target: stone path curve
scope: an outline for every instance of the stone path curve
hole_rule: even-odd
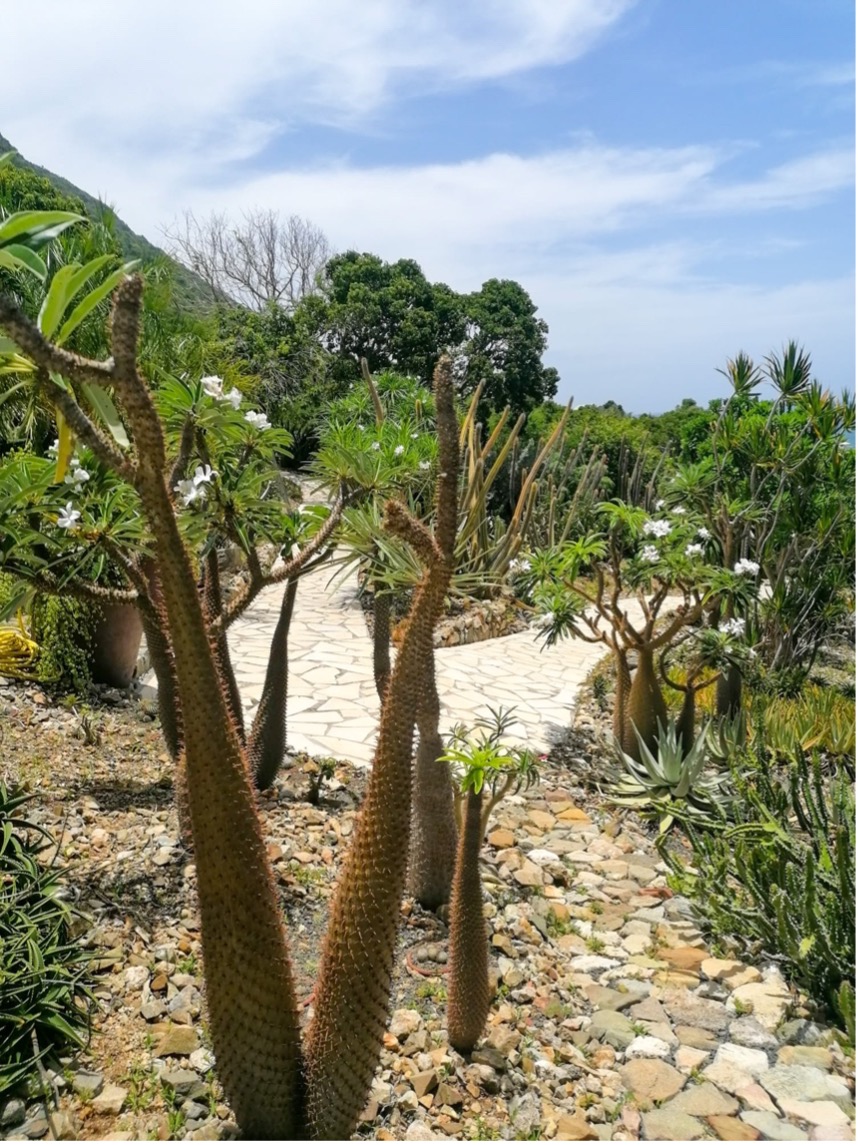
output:
[[[357,765],[369,765],[374,747],[379,705],[372,674],[372,647],[353,576],[344,582],[336,567],[325,565],[300,580],[290,633],[289,666],[288,741],[292,749],[317,755],[347,758]],[[507,738],[543,752],[568,727],[577,691],[594,665],[605,654],[605,646],[570,638],[546,649],[533,629],[475,644],[436,649],[436,668],[442,707],[442,732],[449,731],[457,722],[471,723],[491,706],[514,707],[517,718]],[[230,628],[229,640],[242,699],[251,718],[262,692],[269,644],[284,592],[281,585],[263,591],[248,612]]]

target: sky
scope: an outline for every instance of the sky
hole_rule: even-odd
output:
[[[34,43],[34,53],[5,53],[0,130],[22,154],[111,203],[126,222],[158,245],[184,210],[233,214],[261,206],[304,216],[323,229],[335,249],[369,251],[389,260],[416,258],[427,277],[465,292],[492,278],[514,278],[527,289],[550,330],[545,362],[560,371],[559,397],[579,404],[614,400],[633,412],[661,412],[689,396],[703,402],[726,392],[717,369],[742,348],[758,360],[794,338],[811,352],[817,378],[831,389],[855,388],[854,12],[852,0],[435,0],[155,0],[127,7],[110,0],[41,0],[38,25],[22,0],[4,6],[3,31],[7,43]]]

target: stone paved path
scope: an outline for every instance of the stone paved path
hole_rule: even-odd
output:
[[[288,742],[292,750],[347,759],[360,766],[371,764],[379,707],[372,671],[372,644],[357,594],[356,576],[344,580],[340,568],[326,564],[300,580],[290,633],[289,662]],[[605,646],[571,638],[546,649],[534,629],[474,644],[436,649],[436,664],[444,733],[460,722],[470,725],[490,707],[514,707],[517,718],[507,738],[543,752],[568,727],[577,690],[605,652]],[[280,585],[264,590],[244,616],[229,630],[229,643],[242,698],[250,721],[259,701],[264,682],[268,651],[284,590]],[[150,672],[143,680],[143,690],[154,691],[154,674]],[[633,619],[641,614],[633,602],[629,611]]]
[[[379,706],[372,673],[372,647],[353,576],[344,582],[336,566],[325,565],[300,580],[290,633],[289,662],[288,743],[292,749],[316,755],[342,757],[362,766],[372,762]],[[576,692],[593,666],[604,654],[604,647],[571,638],[545,650],[535,631],[531,630],[475,644],[435,649],[438,683],[442,706],[442,732],[448,731],[458,722],[471,724],[490,707],[514,707],[518,721],[510,728],[509,741],[526,743],[535,751],[544,751],[569,724]],[[268,650],[284,590],[281,585],[263,591],[245,615],[230,628],[229,642],[241,694],[250,719],[260,698],[265,676]],[[144,686],[153,687],[152,673],[144,679]]]

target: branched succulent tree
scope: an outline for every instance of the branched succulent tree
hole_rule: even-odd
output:
[[[302,1049],[291,963],[255,801],[246,750],[233,717],[198,590],[195,569],[181,530],[164,428],[136,359],[141,317],[142,281],[131,277],[116,292],[111,331],[111,359],[88,360],[52,344],[9,298],[0,298],[0,326],[35,367],[46,396],[103,464],[133,488],[150,533],[165,630],[169,632],[182,725],[189,813],[196,857],[207,996],[218,1072],[244,1135],[263,1139],[348,1137],[354,1129],[377,1062],[387,1018],[397,922],[406,873],[410,813],[411,757],[417,694],[452,568],[458,454],[451,365],[443,359],[435,374],[440,467],[436,487],[436,524],[434,536],[395,501],[387,506],[387,526],[413,547],[426,566],[385,697],[373,767],[354,839],[334,900],[315,995],[315,1012]],[[77,395],[83,383],[111,391],[130,442],[125,449],[109,438],[81,405]]]
[[[614,657],[616,682],[613,719],[614,735],[625,753],[640,761],[641,742],[654,750],[660,727],[667,724],[667,709],[657,673],[656,656],[674,645],[686,629],[699,623],[706,607],[720,607],[721,600],[746,600],[755,588],[751,569],[726,570],[708,562],[709,533],[679,504],[669,517],[650,518],[644,510],[616,501],[601,504],[602,531],[531,557],[526,576],[535,601],[544,614],[542,630],[550,644],[566,634],[609,647]],[[634,621],[629,616],[630,599],[638,605],[642,619]],[[634,675],[630,665],[630,654],[637,656]]]

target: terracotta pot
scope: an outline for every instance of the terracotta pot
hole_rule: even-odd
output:
[[[135,605],[128,603],[107,603],[102,606],[102,616],[96,627],[93,644],[93,678],[95,682],[122,688],[128,687],[134,677],[143,633],[141,618]]]

